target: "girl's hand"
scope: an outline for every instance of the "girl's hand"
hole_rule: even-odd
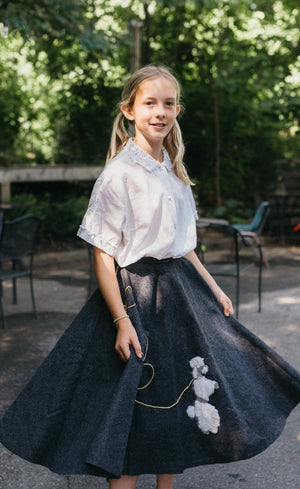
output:
[[[126,362],[130,359],[130,346],[132,345],[138,358],[142,358],[142,352],[139,340],[138,339],[136,331],[131,322],[129,318],[124,318],[118,322],[118,326],[117,324],[118,331],[115,345],[115,349],[118,354],[123,361]]]
[[[224,310],[224,314],[227,318],[229,315],[229,314],[233,314],[234,312],[232,303],[228,296],[227,296],[222,290],[218,296],[218,299],[222,305]]]

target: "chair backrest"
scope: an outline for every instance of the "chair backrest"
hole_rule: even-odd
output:
[[[256,211],[250,226],[249,227],[249,231],[256,232],[257,236],[261,233],[265,223],[267,217],[270,211],[269,206],[270,208],[270,205],[268,201],[263,201],[258,207]]]
[[[0,259],[18,259],[29,255],[33,255],[35,248],[40,222],[38,218],[32,215],[26,215],[13,220],[4,222],[2,232],[0,239]]]

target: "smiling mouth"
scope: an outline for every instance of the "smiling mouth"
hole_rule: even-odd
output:
[[[151,126],[162,128],[166,126],[166,124],[162,123],[155,123],[150,125],[153,125]]]

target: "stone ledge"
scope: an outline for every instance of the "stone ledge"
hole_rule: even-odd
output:
[[[1,196],[2,203],[9,203],[11,198],[11,193],[10,184],[14,182],[33,182],[56,181],[87,181],[96,180],[102,171],[104,167],[99,165],[100,166],[46,166],[40,165],[33,167],[28,167],[0,168]]]

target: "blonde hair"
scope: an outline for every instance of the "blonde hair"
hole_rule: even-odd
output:
[[[134,124],[126,119],[120,109],[121,105],[133,105],[137,91],[141,84],[145,81],[153,78],[164,77],[173,83],[176,90],[176,104],[180,106],[180,86],[178,81],[168,68],[163,66],[147,65],[133,73],[126,83],[122,93],[122,100],[119,105],[119,112],[114,121],[109,149],[107,155],[107,163],[120,152],[134,132]],[[183,163],[183,158],[185,150],[182,138],[180,127],[176,119],[171,130],[165,138],[163,143],[170,157],[176,176],[187,185],[192,183],[189,178]]]

